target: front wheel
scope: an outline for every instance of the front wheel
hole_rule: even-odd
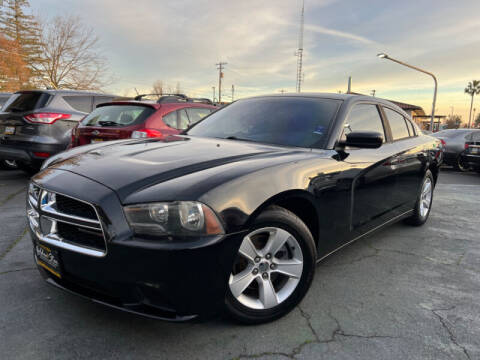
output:
[[[299,303],[306,293],[312,281],[315,269],[316,255],[316,247],[312,236],[306,225],[293,213],[283,208],[274,206],[269,208],[259,215],[242,241],[230,275],[225,303],[226,312],[237,321],[248,324],[256,324],[272,321],[288,313]]]
[[[415,226],[420,226],[424,224],[427,220],[430,213],[433,199],[434,181],[433,175],[430,170],[427,170],[423,180],[421,189],[416,202],[413,215],[406,219],[406,223]]]

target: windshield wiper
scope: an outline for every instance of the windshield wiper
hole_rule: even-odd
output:
[[[99,121],[98,123],[102,126],[115,126],[119,125],[119,124],[113,121]]]

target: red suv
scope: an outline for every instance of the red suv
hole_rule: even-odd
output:
[[[197,99],[189,98],[184,95],[177,94],[173,95],[160,95],[156,101],[143,99],[153,95],[138,95],[134,101],[118,101],[99,104],[96,109],[84,118],[72,132],[72,147],[103,141],[131,138],[164,137],[179,133],[217,109],[208,99]]]

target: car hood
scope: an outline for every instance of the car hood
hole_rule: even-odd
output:
[[[49,168],[54,168],[69,171],[83,176],[105,185],[115,191],[123,198],[129,194],[140,189],[189,174],[223,165],[229,163],[243,161],[247,159],[297,152],[299,149],[274,146],[242,141],[178,136],[174,136],[164,141],[156,139],[138,140],[132,140],[93,146],[79,147],[63,153],[51,160]],[[301,152],[309,151],[302,148]]]

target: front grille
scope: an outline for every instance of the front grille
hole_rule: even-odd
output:
[[[80,217],[96,220],[97,216],[94,209],[91,205],[86,203],[63,195],[57,194],[56,197],[56,207],[59,212]]]
[[[34,190],[37,186],[33,185],[28,198],[27,213],[32,230],[41,241],[62,248],[92,256],[101,257],[105,255],[107,251],[106,241],[101,222],[93,205],[89,203],[73,198],[69,196],[56,193],[40,188],[38,198]]]
[[[105,245],[103,234],[101,230],[96,230],[61,222],[57,222],[57,232],[60,237],[65,241],[82,246],[94,249],[102,250],[106,250]]]

